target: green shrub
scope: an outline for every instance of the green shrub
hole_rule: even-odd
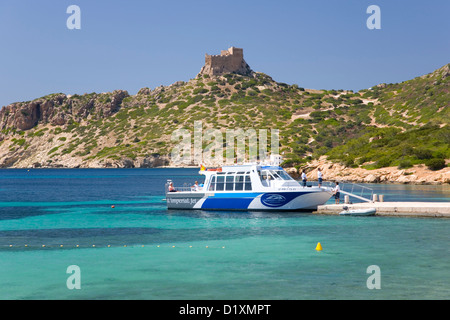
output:
[[[198,89],[194,89],[193,94],[200,94],[207,93],[208,91],[208,89],[202,88],[196,88]]]
[[[445,160],[443,159],[434,158],[432,159],[427,160],[425,164],[427,165],[428,169],[433,170],[433,171],[443,169],[445,166],[446,168]]]
[[[389,166],[391,163],[391,159],[389,157],[385,156],[383,157],[381,157],[376,163],[375,167],[378,168],[389,167]]]
[[[432,157],[432,152],[430,150],[421,148],[418,148],[414,150],[414,155],[419,159],[423,160],[427,159],[431,159]]]
[[[400,161],[400,162],[398,166],[398,169],[404,169],[411,168],[413,166],[410,160],[404,160]]]
[[[57,151],[58,150],[60,146],[59,146],[52,148],[47,154],[49,155]]]
[[[344,165],[347,167],[349,167],[354,168],[358,166],[355,163],[353,158],[349,157],[344,160]]]

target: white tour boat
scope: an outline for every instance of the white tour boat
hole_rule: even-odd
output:
[[[266,164],[251,164],[224,166],[216,169],[206,169],[203,165],[199,173],[205,176],[205,181],[202,187],[182,188],[174,188],[170,179],[166,185],[166,200],[168,209],[230,210],[268,210],[275,211],[314,210],[328,201],[332,195],[332,188],[313,186],[302,186],[295,180],[280,166],[281,156],[270,156],[271,162]]]

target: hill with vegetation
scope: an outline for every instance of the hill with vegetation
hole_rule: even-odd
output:
[[[14,103],[0,109],[0,167],[148,167],[171,165],[170,153],[175,142],[171,140],[171,133],[179,127],[193,131],[194,121],[201,120],[205,128],[230,129],[280,129],[280,151],[284,153],[285,166],[302,167],[313,161],[326,158],[345,167],[371,170],[388,167],[408,168],[423,164],[433,171],[445,168],[450,158],[450,63],[429,74],[396,84],[382,84],[357,92],[345,90],[313,90],[274,81],[269,75],[256,72],[249,76],[230,74],[215,76],[201,74],[187,82],[177,82],[169,86],[161,86],[154,89],[143,88],[134,96],[122,90],[105,93],[94,93],[79,95],[51,94],[31,101]]]

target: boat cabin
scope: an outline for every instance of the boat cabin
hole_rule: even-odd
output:
[[[243,165],[237,166],[227,166],[217,169],[209,169],[204,171],[200,171],[200,174],[205,175],[204,191],[211,192],[243,192],[260,191],[266,189],[266,188],[283,190],[288,187],[300,187],[299,183],[287,174],[281,167],[277,166]]]

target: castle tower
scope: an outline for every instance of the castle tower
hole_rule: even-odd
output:
[[[232,47],[227,50],[222,50],[220,55],[211,55],[205,54],[205,64],[202,68],[199,74],[207,74],[211,76],[215,76],[222,75],[228,73],[235,73],[243,75],[251,75],[253,72],[245,61],[243,57],[243,48],[238,48]]]

